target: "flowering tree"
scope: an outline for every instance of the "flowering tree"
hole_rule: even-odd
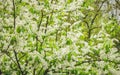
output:
[[[110,17],[110,15],[104,11],[103,7],[107,0],[51,0],[0,0],[0,56],[0,74],[7,75],[47,75],[60,74],[65,75],[63,74],[69,75],[73,74],[74,75],[119,75],[120,71],[120,51],[118,47],[119,39],[120,41],[118,34],[120,34],[119,32],[120,26],[119,28],[118,22],[114,17]]]

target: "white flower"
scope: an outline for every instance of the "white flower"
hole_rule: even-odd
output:
[[[69,46],[68,46],[64,48],[61,48],[61,55],[64,55],[68,53],[69,51]]]
[[[76,2],[72,2],[71,4],[70,2],[69,9],[71,11],[76,10]]]
[[[72,24],[75,25],[76,25],[80,23],[81,21],[82,20],[78,21],[77,21]]]
[[[54,57],[50,56],[45,57],[50,61],[54,59],[52,58]]]
[[[64,28],[72,24],[69,24],[71,23],[66,22],[64,22],[62,26]]]
[[[109,71],[114,75],[120,75],[120,71],[118,71],[113,68],[109,68]]]
[[[105,50],[101,50],[100,53],[100,59],[108,58],[107,57],[107,53],[106,55]]]
[[[97,63],[99,67],[103,69],[105,65],[106,65],[104,61],[102,61],[98,62],[100,61],[96,62]]]
[[[88,10],[94,10],[94,8],[90,6],[88,6]]]
[[[81,49],[83,53],[83,55],[88,53],[90,50],[89,48],[85,47],[83,48],[81,48]]]

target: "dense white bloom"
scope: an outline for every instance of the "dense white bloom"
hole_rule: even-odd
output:
[[[93,19],[95,14],[92,10],[96,10],[93,5],[88,2],[90,1],[80,0],[23,0],[20,4],[18,0],[14,0],[16,8],[15,13],[16,18],[15,16],[14,18],[14,4],[12,0],[2,0],[0,3],[0,11],[2,11],[0,17],[0,66],[1,64],[0,69],[1,67],[0,72],[4,70],[4,73],[8,73],[9,70],[13,75],[20,74],[19,69],[17,63],[19,63],[22,70],[22,71],[27,72],[28,75],[32,75],[35,70],[35,74],[38,74],[38,72],[42,75],[42,74],[48,70],[49,70],[49,74],[53,75],[53,71],[64,72],[64,71],[71,72],[69,73],[75,72],[79,74],[83,72],[82,74],[89,74],[96,73],[99,75],[105,75],[109,73],[110,72],[114,75],[115,73],[115,75],[119,74],[119,70],[118,70],[120,66],[115,63],[114,62],[119,62],[120,60],[119,54],[117,49],[115,47],[114,49],[114,44],[113,40],[114,41],[120,42],[118,40],[109,38],[112,35],[107,34],[106,27],[106,26],[111,24],[114,22],[112,21],[107,21],[106,16],[108,15],[104,14],[103,15],[106,18],[104,19],[98,15],[97,16],[93,25],[90,25],[94,27],[93,28],[100,24],[103,27],[99,30],[95,29],[92,30],[92,27],[88,28],[85,26],[84,21],[88,21],[88,25],[90,23],[92,17]],[[89,33],[89,28],[91,28],[91,38],[88,39],[87,37]],[[106,62],[105,60],[115,61],[112,63],[108,61]],[[110,30],[110,31],[114,30],[114,25]],[[16,54],[12,51],[16,49]],[[91,10],[91,11],[87,13],[86,14],[86,9],[87,11]],[[83,4],[84,1],[88,3],[88,4],[85,3]],[[100,61],[98,60],[97,62],[97,59],[101,59]],[[117,67],[113,66],[117,65]],[[15,68],[16,72],[14,70]],[[15,28],[14,26],[15,23]]]
[[[110,60],[116,60],[117,57],[119,57],[119,54],[115,52],[117,52],[117,49],[116,48],[112,48],[108,55]],[[118,61],[119,61],[119,60],[118,59]]]
[[[104,61],[99,61],[101,62],[97,62],[98,66],[103,69],[106,64]]]
[[[108,57],[106,53],[105,54],[105,50],[101,50],[100,53],[100,58],[103,59]]]
[[[76,2],[72,2],[72,4],[71,2],[68,9],[67,7],[68,11],[72,11],[76,10]]]
[[[120,71],[118,71],[113,68],[109,68],[109,71],[114,75],[119,75],[120,73]]]

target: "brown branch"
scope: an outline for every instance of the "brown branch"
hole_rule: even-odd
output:
[[[86,16],[82,18],[85,19],[89,16],[87,15],[89,14],[85,15]]]
[[[101,28],[101,26],[97,27],[94,27],[89,30],[93,30],[97,28]]]
[[[47,20],[45,26],[45,30],[44,32],[46,35],[48,23],[49,16],[47,16]],[[41,43],[41,48],[43,44],[45,39],[45,34],[43,37],[43,41]]]
[[[52,66],[51,61],[50,64],[46,70],[45,70],[43,75],[48,75],[46,74],[50,71],[49,70]]]
[[[117,0],[115,0],[118,5],[120,6],[120,2]]]
[[[88,38],[90,38],[91,34],[91,29],[88,22],[86,21],[82,21],[87,25],[88,31]]]
[[[91,36],[91,32],[93,29],[94,28],[91,29],[91,28],[95,21],[98,15],[98,13],[102,7],[103,5],[106,0],[104,0],[101,5],[98,9],[96,13],[91,21],[90,26],[86,21],[85,23],[87,24],[88,30],[88,38],[92,37]]]
[[[56,30],[56,37],[55,41],[57,42],[58,38],[58,30]]]
[[[36,69],[34,67],[33,71],[33,75],[37,75],[35,73]]]
[[[107,62],[104,60],[99,59],[97,60],[86,60],[74,65],[74,66],[78,66],[82,64],[86,63],[99,62],[103,61]],[[52,71],[54,73],[59,73],[61,69],[62,71],[63,69],[64,68],[59,68],[58,72],[57,70],[56,72],[55,69],[49,70]],[[119,62],[115,62],[110,60],[107,61],[110,62],[117,64],[120,64]],[[67,66],[65,67],[66,69],[70,67],[72,66]],[[64,73],[66,73],[65,71]]]
[[[40,22],[39,22],[37,31],[41,30],[40,29],[41,23],[42,25],[43,17],[43,11],[41,11],[41,17]],[[39,42],[38,36],[36,33],[36,51],[38,51],[38,42],[42,43],[41,42],[40,40]],[[39,1],[38,2],[39,4]]]
[[[10,56],[8,50],[10,46],[10,43],[7,48],[5,50],[1,50],[1,52],[6,54],[15,64],[17,64],[14,59]]]
[[[36,34],[36,51],[38,51],[38,36]]]
[[[20,0],[20,4],[22,1],[23,0]]]
[[[49,71],[49,69],[47,69],[45,70],[43,75],[47,75],[47,74]]]
[[[22,52],[20,53],[24,54],[18,59],[21,60],[25,55],[26,57],[26,54]]]
[[[102,7],[105,1],[106,1],[108,0],[104,0],[99,8],[96,13],[92,20],[90,25],[93,25],[96,18],[98,14],[98,13]]]
[[[78,66],[85,63],[98,62],[103,61],[107,62],[105,60],[99,59],[97,60],[90,60],[82,61],[82,62],[75,65],[76,66]],[[119,62],[115,62],[110,60],[107,61],[110,62],[117,64],[120,64]]]
[[[13,50],[15,57],[17,64],[18,67],[22,75],[24,75],[24,73],[23,72],[20,64],[17,56],[17,52],[14,50]]]
[[[40,74],[41,70],[42,72],[43,67],[43,65],[39,71],[38,71],[37,75]]]
[[[15,5],[15,1],[13,0],[13,10],[14,14],[13,12],[14,21],[13,26],[14,24],[14,30],[16,26],[16,11],[15,7],[16,9]]]
[[[5,51],[1,51],[4,53],[16,64],[17,64],[13,58],[9,55],[9,52]]]
[[[46,35],[48,23],[49,16],[47,16],[47,21],[45,26],[46,28],[45,27],[45,32],[44,32]]]
[[[18,67],[22,75],[24,75],[24,74],[21,67],[17,56],[17,52],[14,50],[13,50],[17,64]],[[14,21],[13,25],[14,23],[14,30],[15,32],[16,24],[16,12],[15,5],[15,1],[13,0],[13,7],[14,15],[13,13]]]
[[[99,13],[96,13],[92,20],[90,25],[93,25],[96,18],[98,14]]]
[[[43,18],[43,11],[41,11],[41,18],[40,22],[38,26],[38,31],[39,31]]]

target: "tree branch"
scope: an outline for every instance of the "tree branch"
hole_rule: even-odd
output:
[[[13,58],[9,55],[9,52],[5,51],[1,51],[4,53],[16,64],[17,66],[17,64]]]
[[[15,7],[16,9],[15,5],[15,1],[13,0],[13,10],[14,14],[13,12],[14,21],[13,26],[14,24],[14,30],[16,26],[16,11]]]
[[[38,26],[38,31],[39,31],[43,18],[43,11],[41,11],[41,18],[40,22]]]
[[[47,20],[45,26],[45,30],[44,32],[46,35],[48,23],[49,16],[47,16]],[[43,41],[41,43],[41,48],[43,44],[45,39],[45,36],[43,36]]]
[[[38,71],[37,75],[40,74],[41,70],[42,72],[43,67],[43,65],[39,71]]]
[[[17,56],[17,52],[14,50],[13,50],[17,64],[18,67],[22,75],[24,75],[23,71],[22,70]],[[14,20],[13,25],[14,23],[14,31],[15,33],[16,23],[16,12],[15,5],[15,1],[13,0],[13,7],[14,15],[13,13]]]
[[[85,63],[90,63],[95,62],[106,61],[104,60],[99,59],[97,60],[86,60],[76,64],[73,66],[78,66]],[[64,68],[59,68],[58,72],[57,70],[56,72],[55,69],[49,70],[52,71],[54,73],[59,73],[61,69],[62,69]],[[115,62],[110,60],[107,61],[110,62],[117,64],[120,64],[119,62]],[[70,67],[72,66],[66,66],[65,69],[69,68]],[[66,73],[65,71],[64,73]],[[63,72],[62,71],[62,73],[63,73]]]
[[[35,73],[36,69],[34,67],[33,71],[33,75],[37,75]]]
[[[99,8],[96,13],[92,20],[90,25],[93,25],[96,18],[98,14],[98,13],[102,7],[104,3],[106,0],[104,0]]]
[[[20,0],[20,4],[22,1],[23,0]]]
[[[115,0],[118,5],[120,6],[120,2],[117,0]]]
[[[94,27],[89,30],[93,30],[97,28],[101,28],[101,26],[97,27]]]
[[[18,67],[22,75],[24,75],[24,74],[21,67],[17,56],[17,52],[14,50],[13,50],[15,57],[17,64]]]
[[[98,15],[98,13],[102,7],[104,3],[106,0],[104,0],[101,5],[98,9],[96,13],[91,21],[91,23],[90,24],[86,23],[88,28],[88,38],[92,37],[91,36],[91,30],[92,32],[93,28],[91,28],[94,23],[94,22]]]

